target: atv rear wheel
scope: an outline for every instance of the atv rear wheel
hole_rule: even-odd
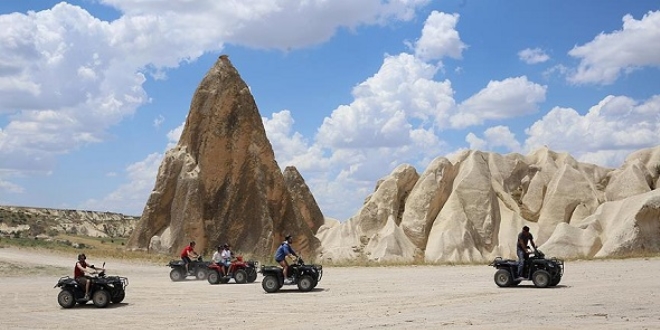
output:
[[[67,290],[61,290],[59,294],[58,295],[58,304],[64,308],[69,308],[73,307],[76,303],[73,293]]]
[[[197,280],[202,280],[206,279],[208,275],[208,271],[207,270],[203,268],[198,268],[195,275]]]
[[[207,279],[210,284],[214,285],[220,283],[220,276],[217,270],[211,270],[208,275]]]
[[[95,291],[92,296],[92,301],[96,307],[101,308],[103,308],[107,306],[110,302],[111,301],[111,297],[109,293],[105,290],[104,289],[100,289],[100,290]]]
[[[311,276],[307,275],[303,275],[298,281],[297,285],[299,290],[303,292],[307,292],[312,290],[314,287],[314,280]]]
[[[243,284],[247,283],[247,274],[244,269],[240,269],[234,272],[234,278],[237,284]]]
[[[169,275],[171,280],[177,282],[175,281],[180,281],[184,279],[185,277],[183,273],[183,270],[180,270],[176,268],[173,268],[170,273]]]
[[[117,304],[123,301],[125,297],[125,292],[126,291],[122,290],[120,292],[115,295],[115,296],[111,298],[112,303]]]
[[[549,286],[551,277],[549,273],[547,271],[543,270],[537,270],[537,271],[533,273],[532,278],[534,285],[539,288],[545,288]]]
[[[500,287],[507,287],[512,285],[513,281],[513,279],[509,270],[505,269],[500,269],[495,273],[494,278],[495,283]]]
[[[279,281],[276,276],[270,275],[268,275],[263,278],[262,283],[262,288],[268,293],[273,293],[278,291],[281,287],[279,283]]]

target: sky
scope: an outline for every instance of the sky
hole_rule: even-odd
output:
[[[344,221],[355,214],[378,182],[400,164],[412,164],[421,175],[430,161],[469,149],[501,153],[529,153],[541,147],[570,154],[578,160],[612,168],[619,167],[630,152],[660,145],[660,1],[587,0],[583,1],[515,0],[504,1],[358,0],[103,0],[49,1],[0,0],[0,205],[92,210],[141,215],[165,152],[178,142],[195,88],[220,55],[226,53],[252,91],[280,167],[295,166],[308,184],[324,215]]]

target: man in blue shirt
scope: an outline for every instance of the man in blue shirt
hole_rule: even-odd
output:
[[[291,284],[292,280],[288,278],[288,264],[286,260],[287,255],[289,257],[293,256],[298,257],[298,256],[290,245],[292,242],[292,235],[287,235],[284,242],[279,246],[275,254],[275,261],[279,263],[283,268],[283,274],[285,278],[285,284]]]

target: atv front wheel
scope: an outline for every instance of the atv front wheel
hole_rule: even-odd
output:
[[[272,293],[276,292],[280,289],[280,285],[278,280],[277,277],[276,277],[272,275],[268,275],[263,278],[262,283],[262,288],[268,293]]]
[[[95,306],[99,308],[103,308],[107,306],[110,302],[111,298],[109,293],[105,290],[102,289],[95,291],[92,296],[92,301]]]
[[[254,283],[257,278],[257,273],[255,269],[253,268],[251,268],[250,270],[249,268],[247,282],[250,283]]]
[[[240,269],[234,272],[234,278],[237,284],[243,284],[247,283],[247,274],[244,269]]]
[[[299,290],[303,292],[307,292],[312,290],[314,287],[314,282],[315,282],[312,277],[308,275],[304,275],[298,280],[298,284],[297,285]]]
[[[125,297],[125,292],[124,290],[120,290],[115,296],[111,298],[112,303],[117,304],[123,301]]]
[[[61,290],[59,294],[58,295],[58,304],[64,308],[69,308],[73,307],[76,303],[74,296],[70,291],[66,290]]]
[[[557,276],[551,280],[549,284],[549,286],[555,286],[559,284],[561,280],[561,276]]]
[[[495,273],[494,278],[494,280],[496,284],[500,287],[507,287],[512,285],[513,281],[513,279],[509,270],[504,269],[500,269]]]
[[[208,275],[207,279],[210,284],[214,285],[219,283],[220,281],[220,276],[218,272],[214,270],[211,270]]]
[[[547,271],[543,270],[537,270],[537,271],[533,273],[532,278],[534,285],[539,288],[545,288],[549,286],[551,277],[549,273]]]
[[[175,281],[180,281],[184,279],[185,277],[182,270],[180,270],[176,268],[172,269],[169,275],[171,280],[177,282]]]

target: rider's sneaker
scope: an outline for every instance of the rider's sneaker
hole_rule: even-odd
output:
[[[287,285],[294,283],[292,282],[294,281],[290,278],[286,278],[284,281],[284,284]]]
[[[521,281],[526,279],[523,277],[518,277],[514,280],[517,281]]]
[[[85,295],[83,299],[87,301],[90,300],[90,296],[89,295]]]

